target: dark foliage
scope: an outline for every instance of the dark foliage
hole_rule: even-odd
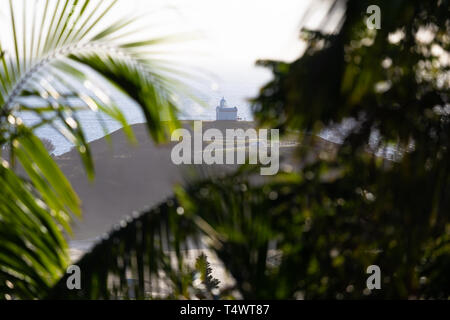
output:
[[[326,19],[336,14],[339,8],[345,8],[339,29],[333,34],[317,31],[304,31],[309,46],[304,55],[291,64],[270,61],[260,62],[273,69],[274,79],[262,89],[254,104],[255,115],[260,123],[297,135],[301,143],[297,156],[308,161],[261,184],[251,183],[253,173],[243,170],[225,179],[202,182],[177,192],[177,206],[173,200],[161,207],[158,212],[151,211],[116,232],[80,261],[80,265],[86,274],[86,285],[78,297],[111,297],[105,287],[107,273],[114,271],[124,284],[125,271],[117,269],[117,258],[127,262],[128,270],[142,270],[124,257],[136,254],[137,261],[148,256],[145,269],[154,274],[168,266],[160,263],[168,256],[156,254],[163,243],[152,240],[156,234],[164,234],[174,248],[186,245],[188,237],[206,236],[208,244],[235,280],[226,293],[237,292],[236,296],[248,299],[277,299],[432,298],[447,299],[450,295],[450,224],[449,169],[450,161],[449,84],[450,6],[448,1],[380,1],[351,0],[334,2]],[[345,123],[352,123],[344,129],[342,144],[334,146],[336,152],[328,153],[314,136],[324,129],[342,127]],[[365,26],[366,8],[374,3],[381,7],[382,25],[380,30],[370,30]],[[366,289],[366,268],[371,265],[379,265],[382,273],[382,290]],[[168,283],[181,284],[183,267],[178,263],[168,274],[177,271]],[[168,296],[185,296],[189,290],[180,285],[173,286]],[[420,37],[421,32],[432,34],[429,40]],[[60,297],[68,297],[60,284]],[[153,244],[144,248],[143,243]]]

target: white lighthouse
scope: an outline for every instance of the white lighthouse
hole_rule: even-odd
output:
[[[231,108],[227,106],[227,101],[223,98],[222,98],[218,107],[217,105],[216,112],[216,120],[219,121],[227,120],[230,121],[237,121],[238,119],[237,113],[238,111],[237,107]]]

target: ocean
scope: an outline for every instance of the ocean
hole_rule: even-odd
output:
[[[201,105],[191,99],[184,99],[179,102],[179,107],[180,111],[179,120],[195,120],[214,121],[216,116],[215,109],[222,97],[227,98],[229,105],[238,106],[238,116],[244,120],[253,120],[248,99],[251,95],[244,88],[240,87],[238,88],[228,88],[227,92],[219,92],[211,90],[200,95],[196,98],[202,101]],[[90,142],[104,137],[106,133],[111,133],[118,130],[122,127],[119,123],[102,113],[87,110],[76,112],[76,116],[80,123],[85,133],[87,141]],[[141,123],[145,123],[145,118],[141,109],[136,103],[124,95],[115,92],[112,97],[125,116],[130,125]],[[53,128],[49,124],[36,129],[36,134],[41,138],[49,139],[55,147],[54,155],[58,156],[68,152],[73,148],[73,144],[69,141]],[[37,116],[31,113],[23,113],[19,115],[25,123],[30,126],[35,124],[40,120]],[[33,101],[28,100],[26,104],[33,104]]]

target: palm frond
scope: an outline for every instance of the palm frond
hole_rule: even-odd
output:
[[[190,276],[191,270],[185,266],[184,259],[186,254],[187,242],[199,244],[198,234],[196,229],[186,217],[179,214],[180,210],[175,199],[171,199],[141,216],[135,216],[121,222],[111,234],[107,236],[99,243],[77,263],[82,273],[81,284],[81,290],[67,291],[67,277],[63,277],[57,285],[49,291],[48,299],[152,299],[189,297],[188,288],[192,281]]]
[[[434,280],[421,286],[417,294],[424,297],[447,298],[449,289],[439,284],[439,276],[448,282],[444,274],[434,268],[438,265],[449,266],[449,237],[445,234],[436,241],[431,240],[418,250],[419,254],[413,265],[399,268],[398,251],[379,252],[374,245],[380,236],[384,238],[379,245],[385,248],[390,241],[405,241],[404,232],[387,237],[388,230],[398,222],[391,212],[370,211],[371,207],[358,202],[359,196],[353,192],[346,205],[337,205],[344,195],[349,193],[347,182],[343,178],[334,192],[324,194],[321,189],[329,187],[330,182],[310,181],[296,174],[283,174],[275,181],[261,185],[254,185],[251,172],[243,171],[225,178],[205,180],[177,190],[177,196],[154,208],[123,222],[88,253],[76,263],[81,269],[81,290],[67,290],[67,274],[48,294],[48,299],[138,299],[189,298],[210,299],[217,298],[270,299],[321,298],[334,299],[338,293],[345,298],[360,298],[366,286],[366,269],[370,264],[383,265],[384,273],[390,275],[404,269],[416,279],[424,278]],[[194,280],[193,267],[186,258],[199,250],[218,258],[215,267],[220,266],[228,277],[216,289],[217,281],[211,280],[210,291],[207,286],[199,291]],[[380,291],[373,291],[370,297],[397,297],[407,295],[404,290],[404,280],[400,274],[392,278],[393,284]],[[355,207],[366,212],[364,218],[352,219]],[[205,277],[205,264],[200,262],[195,268]],[[386,229],[380,230],[380,221],[384,221]],[[372,219],[372,225],[366,223],[365,219]],[[347,290],[350,283],[354,290]]]
[[[115,7],[118,0],[96,0],[34,0],[29,11],[30,1],[16,0],[2,3],[0,8],[9,19],[0,46],[0,145],[2,152],[0,159],[6,165],[2,167],[2,190],[10,190],[2,194],[0,220],[10,221],[10,225],[1,225],[0,242],[12,254],[1,254],[0,267],[5,266],[0,281],[0,297],[27,298],[38,297],[59,278],[67,263],[67,246],[63,234],[70,234],[70,222],[72,217],[80,214],[80,202],[69,184],[32,130],[44,126],[51,126],[77,148],[89,178],[94,176],[94,168],[88,143],[77,113],[81,107],[96,113],[105,115],[121,124],[131,141],[135,141],[133,134],[122,111],[112,97],[112,92],[105,87],[112,86],[123,92],[141,107],[147,119],[151,135],[157,141],[163,141],[168,134],[161,122],[165,120],[176,120],[177,108],[173,96],[176,86],[167,84],[171,74],[180,78],[176,73],[158,70],[157,65],[151,63],[152,57],[143,53],[163,42],[163,38],[136,40],[135,34],[129,33],[135,22],[134,17],[114,19],[108,17]],[[13,231],[19,228],[18,219],[30,219],[29,228],[14,236]],[[29,127],[22,119],[23,113],[31,113],[38,121]],[[68,96],[77,98],[81,102],[76,107],[67,101]],[[31,98],[42,103],[38,107],[23,97]],[[47,257],[49,247],[53,253]]]
[[[29,179],[20,178],[4,159],[0,170],[1,199],[0,204],[1,236],[0,253],[0,277],[1,281],[0,290],[3,298],[27,298],[32,299],[42,296],[42,288],[48,288],[62,275],[63,269],[68,264],[67,253],[67,244],[62,231],[69,231],[70,214],[80,214],[79,201],[69,184],[57,166],[49,160],[49,156],[42,143],[25,128],[20,128],[28,133],[20,132],[19,137],[13,143],[14,152],[28,175]]]

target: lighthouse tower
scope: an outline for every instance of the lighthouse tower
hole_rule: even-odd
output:
[[[237,114],[238,110],[237,107],[231,108],[230,109],[227,105],[226,99],[222,98],[219,105],[216,109],[216,120],[219,121],[227,120],[230,121],[237,121],[238,117]]]

